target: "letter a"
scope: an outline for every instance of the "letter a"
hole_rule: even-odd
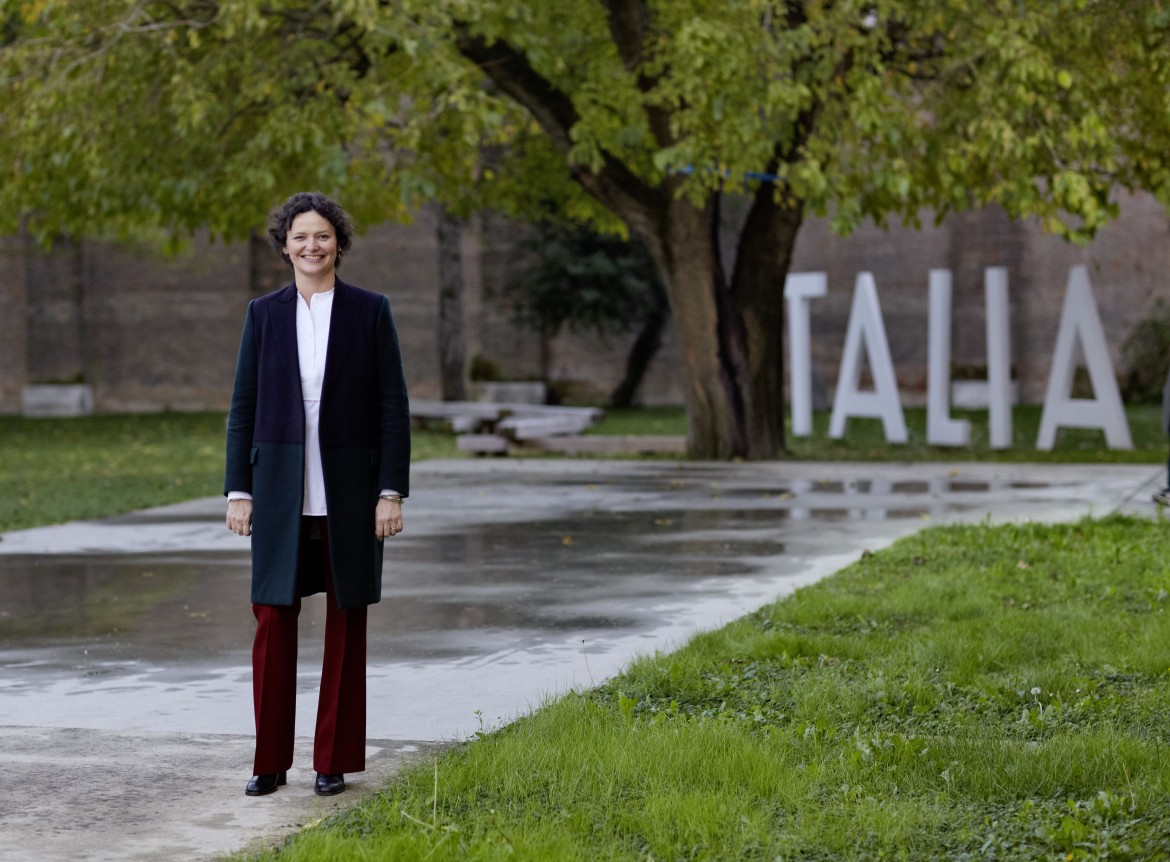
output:
[[[1054,447],[1057,427],[1099,428],[1104,431],[1107,445],[1112,449],[1133,449],[1133,444],[1099,315],[1092,293],[1086,268],[1077,264],[1070,272],[1036,445],[1039,450],[1050,450]],[[1075,399],[1071,397],[1074,374],[1077,368],[1075,349],[1078,338],[1095,396],[1095,399]]]
[[[888,443],[907,443],[908,436],[874,280],[871,273],[861,272],[857,279],[830,421],[829,438],[839,439],[844,436],[849,416],[881,418]],[[875,386],[872,392],[859,391],[864,347]]]

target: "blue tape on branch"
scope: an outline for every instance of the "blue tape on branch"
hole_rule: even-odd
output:
[[[743,174],[744,179],[772,183],[777,183],[782,181],[778,175],[770,173],[754,171],[745,171]],[[685,166],[677,168],[668,167],[666,172],[671,173],[687,175],[692,174],[694,170],[693,166]],[[726,178],[731,178],[731,172],[725,169],[721,173]],[[708,169],[709,171],[714,172],[714,169]]]

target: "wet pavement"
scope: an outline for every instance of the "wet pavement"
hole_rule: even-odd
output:
[[[211,498],[108,519],[7,533],[0,541],[0,860],[72,860],[203,859],[273,840],[373,792],[405,762],[513,719],[560,692],[601,682],[639,654],[676,647],[690,635],[740,616],[928,524],[984,520],[1066,520],[1124,509],[1155,516],[1148,494],[1160,486],[1164,470],[1151,465],[752,464],[494,459],[425,462],[414,466],[405,533],[387,544],[383,601],[369,615],[368,770],[347,778],[351,791],[326,800],[313,796],[310,751],[324,616],[323,597],[307,600],[302,615],[297,761],[287,787],[263,799],[243,796],[252,756],[248,543],[223,528],[223,499]]]

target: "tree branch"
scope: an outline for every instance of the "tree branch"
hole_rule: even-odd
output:
[[[528,111],[562,154],[568,154],[573,146],[571,131],[580,118],[569,97],[533,69],[526,56],[503,40],[491,42],[470,32],[466,25],[455,24],[455,47],[465,58],[472,62],[505,93]],[[599,173],[580,166],[569,166],[574,178],[585,190],[626,221],[647,222],[658,194],[622,162],[608,153],[602,153],[603,165]]]
[[[643,53],[646,36],[649,30],[650,14],[645,0],[604,0],[609,28],[619,55],[626,70],[636,74],[644,58]]]
[[[658,83],[658,77],[647,76],[643,70],[645,51],[651,23],[651,15],[645,0],[604,0],[610,33],[625,68],[636,77],[637,88],[645,95],[649,95]],[[664,147],[672,145],[675,140],[670,128],[670,115],[663,108],[652,105],[644,105],[650,128],[659,146]]]
[[[773,283],[774,275],[787,271],[796,234],[803,219],[803,201],[794,201],[791,205],[783,206],[777,201],[776,189],[767,183],[761,183],[757,189],[739,240],[731,283],[733,295],[740,309],[757,303],[760,296],[784,287]],[[792,143],[787,147],[777,142],[765,173],[775,174],[781,162],[789,161],[811,134],[817,113],[814,108],[801,113]]]

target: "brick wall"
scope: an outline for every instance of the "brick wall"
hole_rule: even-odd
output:
[[[25,261],[29,302],[27,313],[27,375],[30,383],[81,383],[85,378],[86,329],[81,300],[83,296],[82,244],[61,239],[51,251],[29,246]]]
[[[86,243],[84,255],[87,380],[94,386],[95,408],[100,411],[187,410],[225,407],[228,400],[245,306],[250,296],[251,248],[247,242],[227,245],[199,237],[181,254],[167,258],[153,248]]]
[[[28,325],[27,292],[27,260],[24,237],[0,237],[0,413],[14,413],[20,410],[22,390],[27,380],[28,345],[27,340]]]
[[[168,258],[149,247],[62,243],[46,255],[18,238],[0,238],[0,412],[17,412],[25,383],[83,378],[94,386],[97,410],[225,409],[247,300],[291,281],[290,271],[274,256],[260,231],[248,241],[224,245],[198,237],[183,254]],[[1069,266],[1086,263],[1118,371],[1123,339],[1167,291],[1169,221],[1165,210],[1147,195],[1121,197],[1121,217],[1086,248],[1074,247],[991,209],[949,216],[941,226],[884,231],[869,226],[844,239],[833,235],[823,219],[808,219],[798,240],[792,271],[826,271],[829,279],[829,296],[811,303],[813,358],[831,388],[836,379],[856,277],[862,269],[874,273],[904,403],[921,402],[926,379],[927,273],[933,267],[951,268],[954,281],[953,363],[974,368],[985,366],[983,268],[1008,266],[1014,359],[1025,400],[1037,401],[1044,395]],[[434,399],[439,393],[437,333],[438,273],[434,214],[423,210],[411,225],[381,225],[358,237],[339,273],[344,280],[389,295],[399,329],[408,381],[413,397]],[[536,334],[515,328],[499,289],[528,264],[521,247],[525,227],[485,215],[469,224],[463,239],[467,355],[489,361],[505,378],[530,379],[540,375],[541,345]],[[605,342],[565,333],[549,346],[550,377],[575,391],[603,399],[621,379],[632,334]],[[666,343],[649,372],[642,396],[644,403],[681,403],[679,360],[674,330],[667,330]],[[728,223],[743,215],[729,207]]]
[[[1120,217],[1104,229],[1088,247],[1078,247],[1043,232],[1031,222],[1012,222],[997,208],[950,215],[939,228],[926,224],[917,232],[896,226],[887,232],[867,225],[846,239],[832,235],[825,220],[813,219],[803,227],[794,256],[793,271],[827,271],[829,296],[811,303],[813,358],[831,387],[836,381],[857,272],[865,270],[874,274],[899,385],[906,404],[923,402],[926,377],[929,269],[951,268],[953,281],[952,364],[980,371],[986,366],[984,267],[1008,267],[1013,362],[1025,402],[1040,402],[1044,397],[1070,266],[1086,264],[1116,371],[1121,374],[1121,347],[1134,326],[1153,311],[1156,297],[1170,295],[1170,245],[1166,243],[1170,221],[1164,208],[1148,195],[1123,195]]]

